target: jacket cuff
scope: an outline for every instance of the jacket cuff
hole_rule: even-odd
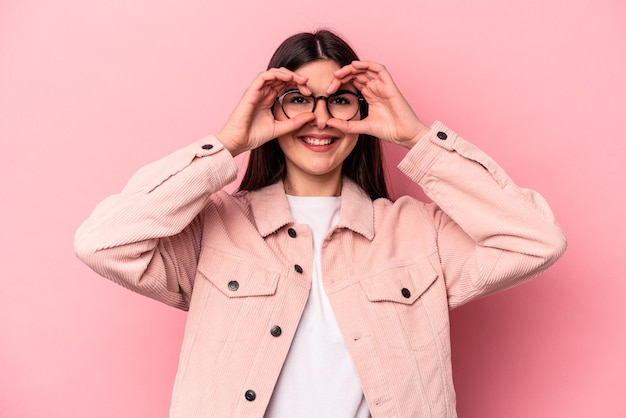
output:
[[[453,151],[458,137],[456,133],[452,131],[440,121],[435,121],[431,127],[430,132],[423,137],[412,147],[404,158],[398,163],[398,168],[414,182],[418,183],[429,170],[439,157],[449,151]]]
[[[215,192],[236,179],[238,169],[235,161],[230,153],[214,135],[209,135],[161,159],[143,167],[132,177],[124,189],[124,192],[129,192],[142,190],[148,194],[166,184],[170,180],[181,176],[187,179],[187,187],[191,187],[195,182],[200,181],[199,185],[211,192]]]

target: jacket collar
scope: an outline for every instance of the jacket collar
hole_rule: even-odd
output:
[[[271,185],[250,193],[250,203],[253,217],[259,232],[264,237],[276,232],[286,225],[294,223],[284,189],[283,182],[280,181]],[[342,186],[340,218],[337,227],[342,228],[347,228],[362,235],[371,241],[374,236],[374,228],[373,203],[369,197],[360,187],[350,180],[344,177]]]

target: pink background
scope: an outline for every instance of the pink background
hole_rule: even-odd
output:
[[[452,312],[453,359],[460,417],[626,417],[626,319],[624,263],[626,151],[623,123],[626,118],[626,3],[622,0],[549,0],[501,1],[477,0],[351,1],[323,0],[312,2],[113,0],[95,2],[80,0],[1,0],[0,5],[0,183],[1,203],[0,406],[0,417],[151,417],[166,417],[186,314],[129,292],[97,276],[73,257],[73,231],[103,197],[118,190],[138,167],[219,128],[251,79],[265,66],[274,48],[290,33],[326,26],[345,34],[363,58],[384,63],[420,116],[429,123],[439,118],[492,155],[520,185],[538,189],[551,204],[570,241],[568,252],[547,274],[524,286],[468,305]],[[387,148],[395,194],[408,193],[420,196],[394,168],[403,151]]]

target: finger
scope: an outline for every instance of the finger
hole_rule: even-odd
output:
[[[326,121],[327,126],[337,129],[344,133],[358,133],[356,134],[366,133],[366,123],[360,120],[352,121],[346,121],[341,119],[331,118]]]
[[[345,84],[351,81],[354,75],[354,70],[352,64],[348,64],[338,70],[334,72],[333,78],[327,89],[327,94],[333,94],[339,89],[342,84]]]
[[[266,86],[274,87],[287,85],[289,83],[293,83],[299,87],[304,85],[305,89],[308,78],[285,69],[271,69],[261,73],[259,73],[250,86],[254,89],[259,90]]]
[[[369,61],[354,61],[350,64],[354,69],[362,71],[365,70],[371,71],[377,73],[385,72],[387,71],[385,66],[381,64],[375,62]]]
[[[293,71],[287,69],[283,67],[279,68],[275,68],[268,70],[272,73],[276,73],[280,75],[280,79],[287,81],[292,81],[298,84],[304,84],[308,81],[308,77],[299,74]]]
[[[335,77],[338,81],[345,84],[354,80],[358,80],[362,82],[377,80],[381,80],[381,74],[370,71],[364,71],[362,72],[358,72],[352,73],[344,77],[340,78]]]
[[[364,75],[370,79],[374,79],[379,78],[386,82],[391,81],[391,77],[385,66],[374,62],[364,61],[353,61],[352,63],[338,70],[334,73],[334,77],[341,81],[352,78],[359,75]]]
[[[373,62],[365,61],[358,61],[354,62],[354,66],[362,70],[368,69],[367,70],[369,74],[375,74],[375,77],[380,79],[385,83],[395,84],[391,75],[385,66],[381,64]]]
[[[381,79],[380,73],[376,71],[372,71],[368,65],[362,68],[357,68],[355,65],[351,64],[335,72],[327,91],[328,95],[337,91],[340,87],[342,85],[351,83],[360,90],[368,82]],[[359,83],[358,87],[355,83]]]
[[[300,92],[306,95],[310,95],[312,94],[311,90],[307,87],[308,78],[297,73],[289,70],[283,67],[276,69],[288,75],[291,75],[292,77],[290,81],[300,90]]]
[[[370,71],[374,73],[377,73],[384,69],[384,66],[372,62],[364,61],[354,61],[349,64],[345,66],[334,72],[334,76],[338,78],[342,78],[350,75],[351,74],[355,74],[363,72]]]
[[[308,78],[300,76],[297,78],[289,79],[285,80],[281,77],[269,82],[272,90],[277,95],[281,94],[290,86],[295,86],[302,94],[307,95],[312,95],[312,92],[307,85]]]
[[[330,83],[326,91],[327,94],[332,94],[339,90],[342,84],[346,84],[343,82],[336,78],[333,78]]]
[[[274,80],[272,83],[272,87],[277,95],[283,93],[286,89],[290,89],[294,87],[298,89],[302,94],[307,95],[311,95],[312,93],[306,83],[300,83],[295,80],[286,81],[280,80]]]
[[[363,83],[356,80],[355,79],[352,83],[353,86],[360,91],[362,91],[366,85],[366,83]]]
[[[352,61],[350,64],[346,65],[339,69],[335,71],[334,75],[338,78],[342,78],[357,71],[357,67],[355,67],[355,63],[359,62],[357,61]]]
[[[307,123],[315,119],[315,114],[311,112],[306,112],[298,115],[293,118],[281,121],[277,121],[275,125],[275,130],[274,134],[276,138],[277,137],[281,136],[299,129]]]
[[[371,81],[375,80],[375,76],[366,74],[351,74],[347,76],[340,79],[336,78],[332,79],[327,90],[327,94],[332,94],[339,90],[342,86],[347,85],[352,85],[356,87],[360,90],[362,87],[364,85]],[[359,86],[356,86],[358,82]]]
[[[361,92],[367,94],[365,90],[368,87],[372,88],[374,84],[380,83],[380,80],[370,79],[364,76],[364,77],[357,76],[357,77],[352,79],[349,83],[341,83],[341,80],[335,84],[331,84],[328,90],[328,94],[332,94],[339,90],[342,86],[347,84],[351,85]]]

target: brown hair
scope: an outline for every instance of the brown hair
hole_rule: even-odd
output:
[[[334,61],[341,67],[359,59],[355,52],[346,42],[335,34],[327,30],[322,30],[312,33],[301,33],[291,36],[282,43],[275,52],[268,65],[268,69],[284,67],[292,71],[311,61],[328,59]],[[385,179],[381,143],[379,139],[368,135],[360,134],[356,146],[342,164],[342,174],[349,178],[362,188],[373,200],[381,197],[388,198],[388,194]],[[246,172],[240,185],[239,190],[253,191],[272,184],[279,180],[285,178],[286,169],[284,155],[278,144],[278,140],[274,139],[251,151]],[[360,110],[361,118],[365,118],[368,113],[368,104],[364,101]]]

